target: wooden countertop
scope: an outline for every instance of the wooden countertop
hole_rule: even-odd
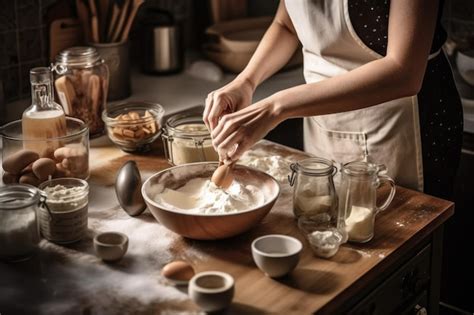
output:
[[[84,313],[158,314],[162,311],[195,311],[199,309],[185,295],[170,287],[165,295],[157,290],[168,290],[159,274],[161,267],[168,261],[179,258],[190,260],[197,271],[218,270],[230,273],[236,280],[235,296],[229,314],[277,313],[282,314],[332,313],[375,280],[379,279],[405,255],[419,246],[421,241],[441,225],[454,213],[453,203],[414,191],[398,187],[395,199],[387,210],[377,216],[374,238],[366,244],[345,244],[331,260],[321,259],[314,256],[296,225],[292,211],[292,190],[287,183],[282,183],[282,194],[272,210],[257,227],[246,233],[230,239],[217,241],[196,241],[184,239],[167,230],[154,220],[148,211],[136,218],[128,217],[116,204],[113,188],[116,172],[126,160],[132,159],[136,161],[142,173],[150,174],[168,167],[168,162],[164,159],[159,141],[151,154],[131,155],[118,150],[104,137],[92,142],[90,156],[91,166],[89,212],[90,237],[77,244],[65,247],[42,241],[40,255],[25,264],[9,265],[0,263],[0,291],[7,292],[0,299],[0,312],[14,311],[49,310],[54,306],[58,313],[70,314],[72,310]],[[266,277],[253,263],[250,248],[251,241],[260,235],[278,233],[295,236],[303,242],[304,248],[299,265],[290,275],[277,280]],[[131,227],[129,251],[123,261],[115,265],[104,264],[94,256],[91,237],[99,231],[121,227],[125,224]],[[281,155],[293,160],[304,158],[307,154],[262,140],[254,149],[269,155]],[[134,249],[138,244],[146,249],[139,253]],[[39,297],[31,300],[36,291]],[[166,252],[163,257],[159,256],[161,251]]]
[[[209,254],[210,259],[194,263],[197,271],[220,270],[230,273],[236,279],[235,309],[237,313],[244,311],[274,312],[283,314],[296,313],[300,314],[318,311],[330,312],[347,301],[357,292],[373,280],[384,275],[384,271],[406,253],[415,248],[420,241],[447,220],[454,212],[453,203],[397,186],[397,192],[392,203],[387,210],[377,216],[374,238],[366,244],[344,244],[334,258],[328,260],[315,257],[295,223],[292,211],[291,195],[283,193],[275,207],[258,227],[240,236],[230,239],[211,242],[199,242],[180,239],[180,250],[184,251],[191,245]],[[273,233],[278,233],[295,236],[303,242],[304,248],[300,262],[294,272],[285,278],[277,280],[266,277],[254,264],[251,256],[250,245],[253,239],[259,236]],[[257,145],[257,149],[263,149],[270,155],[276,154],[295,159],[307,157],[305,153],[264,141]],[[161,157],[150,156],[133,156],[142,170],[156,171],[168,167],[168,163]],[[123,154],[108,162],[108,174],[115,174],[116,169],[130,156]],[[93,156],[97,153],[97,158],[91,158],[94,163],[101,164],[101,155],[110,157],[112,152],[93,150]],[[99,178],[97,172],[104,173],[103,167],[93,168],[91,180]]]

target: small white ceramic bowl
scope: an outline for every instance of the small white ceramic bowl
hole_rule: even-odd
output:
[[[105,261],[110,262],[116,261],[120,259],[124,256],[128,249],[128,238],[125,234],[118,232],[105,232],[99,234],[95,236],[93,242],[94,248],[98,257]]]
[[[189,282],[188,293],[191,299],[206,312],[213,312],[222,310],[226,308],[231,304],[234,294],[234,280],[232,276],[226,273],[217,271],[207,271],[196,274]]]
[[[299,240],[293,237],[277,234],[273,234],[267,235],[258,238],[253,241],[251,246],[253,259],[257,266],[268,276],[274,278],[282,277],[290,272],[295,268],[299,261],[299,256],[303,246]]]

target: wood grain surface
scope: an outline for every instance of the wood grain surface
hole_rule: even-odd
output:
[[[218,241],[194,241],[178,237],[172,248],[178,258],[188,247],[204,252],[209,259],[194,263],[195,271],[218,270],[231,274],[236,279],[236,289],[233,303],[228,314],[252,313],[304,314],[316,312],[326,314],[331,314],[376,279],[386,276],[386,271],[398,263],[401,258],[414,249],[454,213],[453,203],[397,186],[397,192],[393,201],[387,210],[377,216],[374,239],[365,244],[345,244],[332,259],[319,259],[313,255],[303,235],[296,226],[292,210],[291,191],[283,194],[281,202],[264,219],[260,225],[248,232],[234,238]],[[253,263],[250,248],[251,241],[260,235],[278,233],[295,236],[303,242],[304,248],[299,265],[291,274],[281,279],[272,279],[265,276]],[[155,172],[168,167],[168,162],[164,159],[161,145],[158,141],[150,154],[142,155],[133,155],[127,154],[107,144],[93,144],[91,151],[91,181],[105,185],[113,184],[115,173],[126,160],[134,159],[142,171]],[[269,155],[277,154],[295,159],[307,157],[305,153],[262,140],[256,147],[267,151]],[[195,309],[191,303],[184,308]]]

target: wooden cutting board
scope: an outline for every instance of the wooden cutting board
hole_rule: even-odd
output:
[[[49,38],[50,42],[49,51],[49,55],[50,61],[54,61],[55,56],[60,52],[65,49],[73,46],[77,46],[83,43],[83,36],[82,32],[81,25],[78,19],[74,18],[62,18],[53,21],[50,27]]]

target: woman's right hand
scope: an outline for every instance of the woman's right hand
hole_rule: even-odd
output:
[[[219,89],[209,93],[206,99],[205,109],[203,115],[203,120],[211,132],[217,125],[220,119],[223,115],[235,112],[250,105],[254,91],[254,87],[250,81],[245,79],[236,78],[236,79]]]

